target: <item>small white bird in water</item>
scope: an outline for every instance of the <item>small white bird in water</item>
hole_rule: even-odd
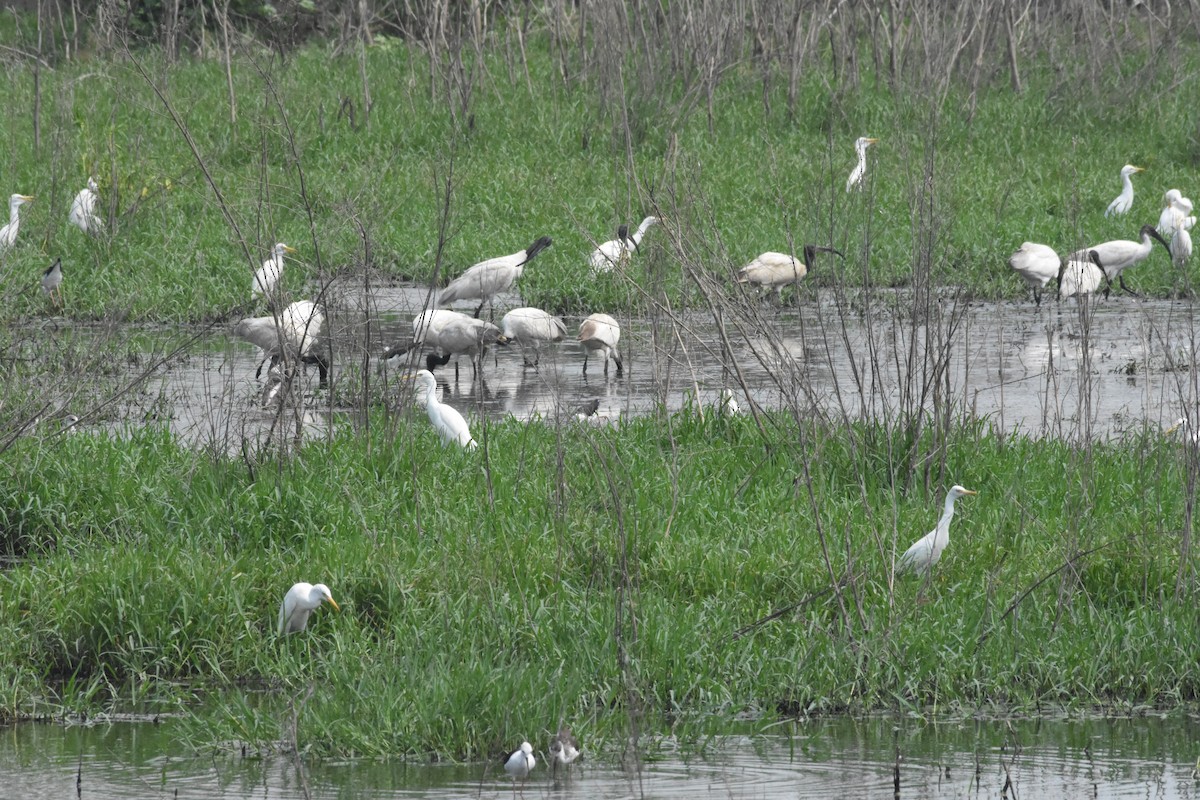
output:
[[[620,325],[612,316],[602,313],[595,313],[584,319],[580,326],[578,339],[585,349],[584,354],[583,374],[587,373],[588,354],[593,351],[598,351],[604,356],[604,375],[608,374],[608,359],[615,361],[618,375],[622,372],[623,367],[620,354],[617,348],[620,338]]]
[[[265,298],[268,308],[273,308],[277,300],[278,285],[284,266],[284,254],[295,253],[295,249],[283,243],[277,243],[272,250],[270,255],[255,273],[252,286],[252,299],[256,299],[261,296]]]
[[[326,602],[333,606],[335,610],[341,611],[325,584],[312,585],[306,582],[298,582],[291,587],[286,594],[280,608],[278,623],[278,635],[282,636],[304,630],[312,612]]]
[[[718,403],[718,413],[723,416],[728,416],[735,415],[740,413],[740,407],[732,390],[726,387],[721,390]]]
[[[1200,447],[1200,430],[1196,430],[1192,428],[1186,417],[1181,417],[1175,421],[1175,423],[1164,432],[1164,435],[1169,436],[1180,430],[1182,431],[1186,442],[1194,447]]]
[[[1063,265],[1058,278],[1060,299],[1065,299],[1071,297],[1083,297],[1093,293],[1106,283],[1106,277],[1101,265],[1098,254],[1093,250],[1089,250],[1087,259],[1079,259],[1073,258]]]
[[[536,765],[536,760],[533,754],[532,746],[529,742],[523,741],[519,748],[510,755],[504,765],[504,770],[514,779],[514,787],[517,780],[524,781]]]
[[[896,563],[896,574],[911,572],[928,574],[939,560],[949,541],[949,526],[954,513],[954,503],[959,497],[978,494],[974,491],[968,490],[959,485],[953,485],[947,494],[942,516],[934,529],[911,546]]]
[[[61,258],[56,258],[55,262],[48,268],[44,272],[41,278],[41,287],[44,293],[51,298],[51,300],[57,307],[61,300],[61,286],[63,277],[61,265]]]
[[[1051,246],[1026,241],[1011,255],[1008,261],[1010,268],[1017,272],[1027,285],[1031,287],[1036,304],[1040,305],[1042,291],[1048,282],[1058,277],[1062,269],[1061,258]]]
[[[94,178],[89,177],[85,188],[78,192],[72,202],[68,216],[68,221],[86,233],[97,234],[103,229],[103,221],[94,213],[98,197],[98,186]]]
[[[19,210],[20,206],[33,201],[35,197],[18,194],[12,194],[9,201],[10,216],[7,224],[0,228],[0,252],[12,246],[15,242],[20,226]]]
[[[507,339],[516,342],[522,350],[523,362],[524,366],[538,367],[540,359],[540,347],[543,342],[553,343],[562,341],[567,336],[567,329],[562,320],[538,308],[525,307],[511,310],[502,319],[500,328]],[[532,364],[526,351],[532,351]]]
[[[549,747],[549,753],[552,765],[557,770],[558,765],[566,766],[570,764],[580,755],[579,742],[567,726],[562,726],[557,733],[551,740]]]
[[[454,408],[438,400],[436,379],[432,373],[427,370],[419,370],[412,378],[416,383],[416,390],[424,399],[424,405],[428,418],[444,444],[456,443],[469,450],[475,449],[477,444],[471,435],[468,425],[462,415]]]
[[[1130,209],[1135,194],[1131,180],[1131,175],[1145,170],[1142,168],[1127,164],[1121,169],[1120,174],[1123,187],[1121,192],[1109,205],[1105,213],[1106,217],[1114,215],[1125,215]]]
[[[867,165],[866,156],[866,152],[869,146],[879,141],[875,138],[861,137],[856,140],[855,145],[858,161],[856,166],[849,175],[846,185],[846,192],[848,193],[856,188],[861,188],[862,181],[865,175]]]

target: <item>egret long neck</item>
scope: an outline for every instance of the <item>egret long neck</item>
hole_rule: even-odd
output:
[[[19,203],[10,203],[10,224],[15,225],[19,223]]]
[[[948,538],[949,525],[954,514],[954,509],[955,497],[948,495],[945,502],[943,513],[937,525],[937,538],[945,542]]]

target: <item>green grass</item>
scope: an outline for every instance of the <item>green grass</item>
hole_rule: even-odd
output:
[[[503,52],[486,54],[486,74],[468,104],[473,127],[456,131],[443,99],[431,100],[425,55],[387,37],[366,56],[373,106],[369,123],[353,128],[340,109],[345,98],[362,105],[357,58],[331,58],[327,46],[310,45],[281,61],[257,53],[234,61],[237,121],[232,124],[222,64],[187,60],[168,67],[151,51],[136,52],[131,61],[79,60],[41,71],[42,143],[35,152],[30,123],[34,75],[27,65],[10,68],[11,98],[0,118],[2,189],[38,195],[25,212],[19,245],[4,258],[9,286],[30,289],[10,304],[11,314],[40,314],[46,310],[35,277],[57,254],[64,257],[69,315],[77,317],[193,321],[244,313],[251,273],[277,239],[299,248],[284,281],[290,293],[312,296],[329,277],[359,274],[365,266],[359,223],[371,243],[369,264],[385,279],[427,281],[435,274],[444,185],[454,184],[441,280],[484,258],[514,252],[547,234],[556,244],[532,265],[520,287],[525,301],[559,311],[641,309],[663,291],[678,305],[701,273],[727,284],[732,271],[759,253],[809,241],[833,243],[847,253],[846,261],[822,260],[810,276],[816,284],[908,285],[915,271],[928,270],[935,283],[965,287],[978,296],[1019,298],[1023,288],[1004,262],[1023,240],[1048,242],[1064,252],[1078,245],[1134,235],[1141,222],[1155,222],[1163,190],[1187,185],[1200,158],[1190,98],[1200,86],[1200,50],[1181,42],[1172,60],[1139,73],[1145,90],[1124,92],[1136,59],[1098,75],[1027,65],[1025,93],[1014,97],[1001,74],[984,81],[974,99],[957,87],[938,108],[915,89],[890,85],[868,70],[862,83],[831,92],[819,69],[805,72],[793,119],[786,115],[782,83],[767,115],[753,69],[731,69],[716,91],[712,131],[703,112],[675,116],[683,89],[664,85],[662,97],[629,96],[630,151],[613,107],[601,111],[596,87],[558,81],[544,40],[536,35],[529,45],[532,94],[522,76],[511,82]],[[652,230],[628,277],[591,278],[584,260],[591,247],[654,210],[668,222]],[[99,176],[104,210],[115,198],[118,222],[112,235],[91,241],[65,223],[69,202],[91,172]],[[1190,289],[1192,276],[1157,252],[1128,276],[1135,287],[1159,296]],[[182,135],[136,65],[150,73],[189,132],[249,250],[247,257]],[[1118,170],[1127,161],[1143,167],[1131,216],[1107,220],[1102,213],[1119,189]],[[857,135],[875,135],[866,196],[843,193]]]
[[[15,559],[0,576],[0,710],[6,716],[84,711],[141,700],[188,711],[182,734],[196,747],[239,741],[260,747],[291,746],[292,705],[298,720],[296,744],[316,753],[476,758],[498,754],[523,737],[540,738],[566,719],[600,749],[636,724],[643,732],[699,736],[748,711],[769,721],[779,714],[1004,707],[1178,705],[1194,701],[1200,688],[1194,582],[1189,576],[1178,593],[1186,463],[1177,445],[1148,437],[1078,452],[1063,444],[963,430],[948,440],[946,474],[912,486],[888,456],[887,431],[803,429],[774,416],[764,441],[749,418],[702,421],[686,412],[667,418],[646,418],[609,430],[506,422],[486,428],[487,447],[474,455],[440,448],[421,415],[308,444],[292,461],[260,463],[253,482],[244,463],[196,454],[151,431],[126,442],[89,434],[17,443],[0,498],[4,546]],[[945,487],[957,481],[981,493],[960,502],[950,546],[932,582],[888,579],[891,555],[934,526]],[[280,641],[272,635],[278,600],[296,579],[327,582],[343,612],[322,608],[306,633]],[[834,575],[855,574],[838,601],[827,595],[743,638],[730,639],[735,629],[831,585],[821,537]],[[806,461],[812,473],[812,500],[798,478]]]

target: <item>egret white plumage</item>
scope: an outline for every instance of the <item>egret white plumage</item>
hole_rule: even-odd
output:
[[[272,250],[270,255],[255,273],[252,286],[252,299],[256,299],[261,296],[265,298],[268,308],[273,308],[277,298],[277,287],[282,275],[284,264],[284,255],[288,253],[295,253],[295,249],[283,243],[277,243]]]
[[[1040,305],[1042,291],[1049,281],[1058,277],[1062,269],[1062,262],[1056,251],[1047,245],[1030,242],[1024,242],[1019,249],[1010,256],[1008,263],[1011,269],[1017,272],[1027,285],[1031,287],[1036,304]]]
[[[799,261],[792,255],[776,252],[764,252],[738,271],[735,276],[735,282],[743,284],[752,284],[772,290],[776,298],[780,299],[782,288],[795,283],[804,278],[812,265],[816,252],[826,252],[835,254],[841,257],[842,253],[834,248],[808,244],[804,244],[803,249],[804,262]]]
[[[304,582],[297,582],[286,593],[281,605],[278,619],[277,632],[281,636],[305,630],[309,618],[312,612],[326,602],[333,606],[335,610],[340,610],[326,585],[319,583],[315,585]]]
[[[94,213],[98,197],[98,187],[94,178],[89,177],[85,188],[78,192],[72,202],[68,216],[68,221],[86,233],[97,234],[103,229],[103,221]]]
[[[585,349],[584,354],[583,374],[587,371],[588,356],[591,351],[598,351],[604,356],[604,374],[608,375],[608,364],[609,358],[615,362],[618,374],[621,374],[623,368],[620,354],[617,348],[620,338],[620,327],[618,322],[608,314],[595,313],[584,319],[580,326],[578,339]]]
[[[1130,178],[1134,174],[1145,170],[1142,168],[1127,164],[1119,171],[1122,182],[1122,192],[1109,204],[1104,216],[1123,215],[1129,211],[1134,197],[1134,189]]]
[[[18,194],[12,194],[9,201],[9,222],[0,229],[0,252],[12,246],[15,242],[20,226],[19,210],[20,206],[33,201],[35,197]]]
[[[63,277],[61,266],[61,258],[56,258],[52,265],[45,270],[41,278],[41,287],[44,293],[57,305],[61,298],[61,285]]]
[[[617,238],[601,244],[589,255],[589,263],[593,272],[606,272],[611,270],[616,266],[626,264],[632,252],[640,251],[640,244],[650,227],[660,222],[656,216],[646,216],[631,237],[628,233],[628,226],[622,224],[618,230]]]
[[[514,785],[517,780],[524,781],[536,765],[536,760],[533,754],[532,747],[529,742],[523,741],[519,748],[510,755],[504,765],[504,770],[514,779]]]
[[[1112,283],[1115,279],[1125,292],[1135,294],[1125,286],[1122,274],[1124,270],[1141,262],[1151,254],[1153,240],[1157,240],[1170,254],[1170,247],[1168,243],[1153,226],[1146,224],[1140,230],[1140,243],[1129,240],[1114,240],[1082,249],[1071,254],[1067,260],[1082,260],[1087,258],[1087,251],[1095,251],[1098,255],[1109,285],[1105,290],[1106,296]]]
[[[1170,189],[1164,193],[1163,200],[1163,207],[1157,227],[1158,232],[1165,238],[1169,238],[1174,233],[1177,213],[1174,205],[1178,200],[1182,199],[1182,195],[1180,191],[1176,189]]]
[[[861,188],[861,183],[865,175],[867,165],[866,156],[866,152],[869,146],[879,141],[875,138],[861,137],[856,140],[855,145],[858,161],[856,166],[849,175],[846,185],[846,192],[848,193],[856,188]]]
[[[1087,259],[1070,259],[1063,265],[1058,277],[1060,299],[1085,296],[1095,292],[1102,286],[1106,284],[1107,280],[1100,262],[1099,255],[1093,250],[1089,250]]]
[[[551,761],[555,768],[559,765],[566,766],[573,762],[581,753],[578,740],[567,726],[561,726],[557,733],[551,740],[548,750]]]
[[[968,490],[959,485],[953,485],[947,494],[942,515],[934,529],[911,546],[896,563],[896,573],[901,574],[905,572],[929,573],[940,558],[949,541],[949,526],[954,513],[954,503],[959,497],[978,494],[974,491]]]
[[[562,320],[539,308],[525,307],[511,310],[502,319],[500,328],[507,339],[515,342],[521,347],[524,365],[537,367],[540,360],[540,345],[545,342],[560,342],[567,336],[567,329]],[[531,364],[526,353],[527,349],[533,351],[533,360]]]
[[[552,238],[543,236],[537,240],[526,249],[510,255],[491,259],[475,264],[449,283],[438,295],[438,306],[444,306],[459,299],[477,299],[481,302],[473,315],[478,317],[484,305],[492,301],[494,296],[509,289],[522,274],[526,264],[552,244]]]
[[[325,315],[318,305],[310,301],[297,301],[288,305],[277,315],[243,319],[234,326],[234,335],[259,347],[263,352],[264,361],[269,360],[273,368],[282,360],[298,360],[303,364],[314,364],[318,367],[320,387],[326,387],[329,367],[322,338],[325,322]]]
[[[420,370],[412,377],[416,384],[416,392],[423,397],[424,405],[428,418],[444,444],[456,443],[469,450],[475,449],[477,444],[472,437],[465,419],[456,409],[440,401],[437,396],[437,384],[434,376],[429,370]]]
[[[1189,230],[1195,224],[1195,217],[1191,216],[1193,208],[1192,202],[1187,198],[1182,197],[1175,201],[1174,207],[1176,211],[1175,224],[1169,247],[1174,263],[1179,266],[1183,266],[1190,259],[1192,252],[1192,242]]]
[[[740,413],[740,407],[732,390],[727,387],[720,390],[717,408],[719,414],[723,416],[735,415]]]
[[[1169,436],[1179,430],[1183,431],[1185,442],[1194,447],[1200,447],[1200,430],[1193,429],[1186,417],[1181,417],[1174,422],[1163,434]]]

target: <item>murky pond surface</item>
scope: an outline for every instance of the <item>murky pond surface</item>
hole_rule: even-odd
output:
[[[711,408],[723,387],[731,389],[743,409],[789,406],[817,409],[835,419],[873,419],[886,422],[920,409],[987,415],[1002,429],[1052,436],[1100,438],[1143,427],[1171,424],[1195,398],[1200,314],[1191,302],[1145,300],[1123,296],[1093,303],[1086,314],[1073,302],[1036,307],[1030,303],[940,304],[917,325],[903,296],[886,294],[869,302],[823,294],[788,309],[762,304],[723,317],[724,336],[711,313],[697,311],[652,319],[621,319],[625,372],[605,374],[595,358],[583,372],[583,349],[574,338],[580,319],[567,317],[569,340],[542,348],[540,369],[525,368],[518,347],[493,348],[476,377],[468,359],[438,369],[444,400],[478,418],[556,418],[583,401],[597,399],[602,419],[642,413],[661,405],[673,410],[694,401]],[[236,340],[220,325],[152,372],[141,405],[125,403],[123,417],[135,423],[144,418],[165,419],[183,439],[195,443],[229,442],[259,436],[274,416],[260,407],[257,349]],[[365,370],[377,396],[397,397],[400,388],[375,370],[386,347],[411,337],[411,321],[427,297],[421,288],[391,288],[364,293],[345,290],[328,300],[339,391],[332,396],[310,392],[316,376],[312,369],[304,418],[313,431],[323,431],[332,412],[351,411],[345,387],[360,388]],[[146,349],[166,353],[192,331],[140,331],[141,341],[161,339]],[[500,300],[495,318],[520,299],[513,297]]]
[[[1200,798],[1200,783],[1192,776],[1200,749],[1200,724],[1195,719],[1138,717],[1127,719],[962,720],[939,722],[895,718],[829,719],[780,726],[780,735],[732,736],[708,739],[702,751],[682,752],[667,742],[640,759],[589,758],[587,752],[566,774],[553,776],[542,758],[520,793],[526,798],[874,798],[894,795],[897,774],[902,798]],[[68,727],[25,723],[0,730],[0,795],[16,798],[305,798],[394,798],[512,797],[514,787],[498,764],[428,765],[378,762],[321,762],[303,766],[289,757],[185,756],[171,751],[169,721],[161,725],[134,723]]]

